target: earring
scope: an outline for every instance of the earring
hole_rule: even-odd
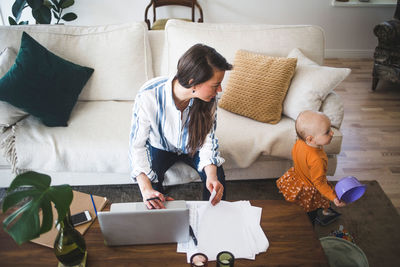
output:
[[[195,90],[192,90],[193,95],[195,92]]]

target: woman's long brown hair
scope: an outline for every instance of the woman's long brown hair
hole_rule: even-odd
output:
[[[228,63],[224,57],[218,53],[215,49],[203,44],[196,44],[189,49],[179,60],[177,68],[177,73],[175,77],[182,86],[186,88],[190,88],[194,86],[205,82],[212,78],[216,70],[223,71],[230,70],[232,69],[232,65]],[[206,102],[200,99],[195,98],[189,113],[189,132],[187,148],[190,156],[194,156],[198,149],[201,148],[207,135],[210,131],[214,122],[214,115],[216,107],[215,99],[209,102]]]

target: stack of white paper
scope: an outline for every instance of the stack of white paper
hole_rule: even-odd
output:
[[[222,251],[229,251],[237,258],[255,259],[255,255],[267,250],[269,243],[260,225],[262,208],[251,206],[250,201],[244,201],[230,202],[222,201],[214,207],[210,202],[204,201],[186,201],[190,211],[190,223],[199,243],[196,247],[192,238],[189,242],[183,243],[178,243],[177,252],[187,253],[187,257],[188,263],[192,254],[199,252],[206,254],[210,262],[216,259],[217,254]]]

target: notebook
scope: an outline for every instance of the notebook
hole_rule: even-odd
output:
[[[96,218],[96,216],[91,198],[89,194],[84,193],[73,190],[73,198],[72,202],[70,206],[70,210],[71,214],[75,214],[83,211],[88,210],[92,218],[90,222],[74,227],[77,230],[83,235],[88,229]],[[53,248],[55,239],[58,233],[58,229],[56,227],[56,221],[50,231],[40,235],[40,237],[30,241],[38,244],[52,248]],[[97,211],[102,210],[107,203],[107,198],[100,196],[93,195],[93,199],[96,206]],[[53,219],[58,218],[58,214],[52,202]],[[40,217],[42,216],[40,211]]]
[[[126,245],[186,242],[189,240],[189,211],[185,201],[168,201],[164,203],[167,209],[156,209],[148,210],[143,202],[119,203],[112,204],[109,212],[98,212],[98,217],[100,226],[104,239],[106,245],[111,246]]]

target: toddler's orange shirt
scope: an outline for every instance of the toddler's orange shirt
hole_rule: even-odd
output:
[[[292,156],[294,163],[294,169],[296,174],[298,178],[302,179],[305,183],[316,188],[323,196],[332,201],[336,198],[336,194],[332,188],[328,183],[326,176],[328,159],[326,154],[322,148],[318,148],[312,147],[308,145],[302,140],[297,140],[292,150]]]

